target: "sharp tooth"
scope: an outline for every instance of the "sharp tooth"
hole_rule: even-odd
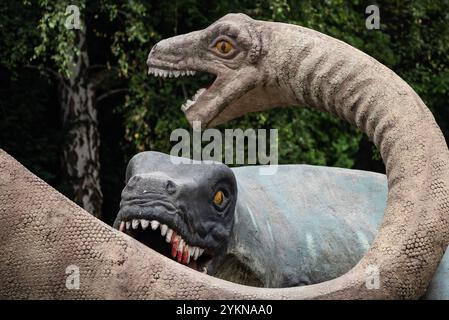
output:
[[[181,264],[183,255],[184,249],[184,240],[180,237],[179,236],[180,242],[179,240],[179,245],[177,249],[177,260],[179,264],[180,262]]]
[[[166,242],[169,243],[171,239],[173,231],[172,229],[168,229],[166,235]]]
[[[161,236],[165,236],[167,232],[168,228],[168,226],[164,224],[163,223],[160,227],[161,232]]]
[[[171,242],[172,245],[171,250],[171,256],[174,258],[176,258],[178,254],[178,247],[180,239],[180,237],[176,235],[176,232],[174,232],[172,238],[173,238]]]
[[[189,247],[189,257],[194,255],[195,249],[194,245],[193,247]]]
[[[195,247],[194,254],[194,260],[197,260],[199,255],[199,248],[197,247]]]
[[[141,225],[143,230],[147,229],[147,228],[149,225],[150,221],[145,219],[141,219]]]
[[[189,262],[190,255],[189,254],[189,246],[186,244],[183,251],[182,258],[182,263],[184,264],[188,264]]]
[[[196,71],[191,71],[191,74],[192,76],[196,74]]]
[[[203,267],[203,269],[202,273],[203,273],[207,274],[207,270],[208,271],[206,267]]]
[[[158,227],[160,223],[158,221],[154,220],[152,221],[151,222],[151,226],[152,230],[156,230]]]
[[[126,221],[126,229],[130,229],[131,225],[131,222],[130,221]]]
[[[122,220],[119,227],[119,231],[123,232],[125,227],[125,222],[123,221]]]
[[[180,71],[174,71],[174,73],[175,77],[179,77],[180,73]]]
[[[201,249],[200,247],[199,252],[198,258],[199,257],[203,254],[204,250],[205,249]]]
[[[194,97],[196,98],[193,100],[196,100],[202,93],[206,91],[206,89],[202,88],[200,89],[196,92],[196,93]]]
[[[178,251],[181,251],[182,253],[184,245],[184,241],[181,237],[180,242],[178,247]]]
[[[132,227],[133,229],[137,229],[139,225],[139,220],[137,219],[133,219],[132,223]]]

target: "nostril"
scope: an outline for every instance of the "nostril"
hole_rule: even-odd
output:
[[[176,189],[176,185],[173,181],[169,180],[168,179],[166,186],[166,190],[168,194],[173,194],[175,193],[177,188]]]

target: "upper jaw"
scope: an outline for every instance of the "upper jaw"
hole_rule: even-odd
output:
[[[193,67],[191,59],[190,58],[188,63],[184,61],[174,62],[167,61],[155,58],[151,52],[147,61],[148,69],[148,74],[158,77],[168,78],[176,78],[180,76],[190,76],[194,75],[198,72],[205,72],[215,76],[216,78],[209,87],[199,88],[195,94],[189,99],[188,99],[182,104],[181,109],[186,115],[188,120],[190,120],[189,114],[193,114],[189,110],[194,108],[195,105],[200,104],[203,111],[201,117],[192,119],[191,123],[197,119],[201,122],[203,127],[209,123],[211,119],[207,119],[210,117],[213,118],[218,111],[214,111],[213,103],[217,98],[217,96],[213,94],[209,94],[209,92],[213,92],[218,84],[222,82],[221,75],[216,66],[205,65]],[[210,105],[211,109],[204,108],[204,105]]]
[[[185,113],[187,119],[192,126],[197,120],[201,125],[202,130],[224,121],[220,121],[220,114],[241,95],[246,94],[242,88],[248,86],[247,84],[239,85],[242,81],[250,83],[249,86],[255,85],[252,78],[255,73],[254,66],[240,68],[230,68],[219,63],[214,63],[207,60],[201,63],[194,63],[194,59],[191,56],[182,60],[171,55],[162,59],[160,54],[153,48],[148,57],[147,64],[149,68],[147,73],[159,77],[176,77],[188,75],[192,75],[200,71],[215,75],[216,77],[212,84],[207,88],[199,88],[197,92],[181,106],[181,110]]]
[[[214,252],[221,244],[215,241],[211,241],[210,234],[201,234],[192,229],[191,224],[188,217],[189,213],[184,209],[179,207],[173,203],[166,201],[156,200],[158,201],[150,201],[146,199],[131,199],[133,200],[123,201],[121,203],[121,207],[114,223],[114,228],[119,229],[122,221],[125,221],[125,228],[127,221],[131,223],[135,220],[145,220],[150,222],[156,221],[161,225],[167,225],[168,229],[171,229],[183,237],[186,242],[192,245],[200,247]],[[134,202],[135,200],[139,200],[141,202]],[[190,214],[195,214],[193,210]]]
[[[181,230],[186,230],[185,226],[174,227],[182,222],[178,219],[169,219],[164,215],[158,215],[131,211],[126,207],[121,209],[114,223],[114,228],[131,236],[139,240],[139,232],[144,232],[160,233],[160,235],[170,248],[170,256],[180,263],[188,266],[203,272],[208,270],[208,264],[214,260],[209,258],[215,256],[215,250],[200,244],[193,244],[196,243],[188,233]],[[199,264],[200,259],[204,253],[206,253],[207,263]],[[148,246],[151,248],[151,244]]]
[[[171,77],[187,76],[191,76],[195,75],[196,71],[184,65],[180,66],[176,64],[168,62],[154,61],[149,58],[147,61],[148,69],[148,74],[151,75],[163,77],[165,78],[168,77],[173,78]]]

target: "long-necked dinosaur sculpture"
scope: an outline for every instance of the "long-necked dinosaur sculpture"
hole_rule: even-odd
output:
[[[389,189],[385,218],[370,250],[352,270],[337,279],[309,286],[280,289],[259,288],[239,285],[202,274],[161,255],[128,236],[115,230],[87,213],[34,176],[4,152],[0,152],[0,238],[0,298],[277,298],[281,299],[318,298],[368,299],[373,298],[417,298],[422,296],[448,244],[449,193],[448,150],[443,137],[430,112],[412,89],[390,70],[368,56],[344,43],[314,31],[291,25],[253,20],[243,14],[226,16],[204,30],[162,41],[154,47],[149,57],[150,72],[160,75],[180,75],[200,71],[216,74],[217,78],[207,90],[201,90],[194,101],[187,102],[184,108],[189,121],[199,120],[206,126],[216,125],[247,113],[283,105],[307,105],[331,112],[360,127],[379,148],[386,165]],[[366,268],[373,265],[380,269],[380,289],[369,289],[366,285]],[[68,266],[80,271],[80,287],[66,286]]]
[[[387,206],[382,224],[370,250],[353,269],[341,277],[318,285],[292,290],[292,296],[303,297],[354,298],[415,298],[422,295],[441,258],[449,239],[449,184],[448,150],[443,136],[431,113],[415,92],[397,75],[371,57],[342,42],[312,30],[287,24],[257,21],[243,14],[229,14],[205,29],[161,41],[151,51],[148,59],[149,73],[159,76],[168,76],[201,71],[216,75],[216,79],[209,88],[201,90],[182,107],[189,121],[201,121],[203,127],[214,126],[248,113],[280,106],[305,105],[331,113],[355,125],[368,135],[379,149],[386,166],[389,188]],[[380,290],[366,290],[366,270],[372,264],[381,270],[382,284]]]

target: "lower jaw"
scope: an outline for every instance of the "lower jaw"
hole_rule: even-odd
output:
[[[184,265],[194,270],[199,272],[211,274],[208,266],[212,264],[213,260],[213,256],[209,253],[205,253],[200,257],[196,260],[191,257],[189,262],[184,261],[184,264],[180,257],[179,252],[172,252],[172,244],[165,241],[165,238],[160,235],[157,231],[153,231],[134,229],[130,229],[128,230],[123,230],[123,232],[134,238],[148,247],[165,256],[171,258],[175,260],[179,263]]]

